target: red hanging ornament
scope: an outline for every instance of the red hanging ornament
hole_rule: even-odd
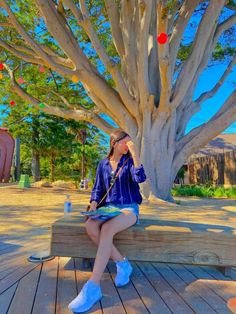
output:
[[[15,105],[15,101],[11,100],[13,101],[10,101],[10,105],[13,106]]]
[[[45,72],[45,68],[42,66],[40,66],[39,71],[40,73],[44,73]]]
[[[157,40],[159,44],[165,44],[166,43],[168,39],[168,35],[165,33],[161,33],[157,35]]]
[[[23,78],[21,76],[18,80],[19,85],[20,84],[23,84],[25,82]]]
[[[1,62],[0,65],[0,70],[4,70],[4,66]]]

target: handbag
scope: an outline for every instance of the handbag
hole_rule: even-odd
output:
[[[119,176],[123,168],[129,159],[130,157],[126,159],[126,160],[117,172],[115,176],[114,177],[113,181],[110,186],[109,188],[98,204],[97,207],[98,208],[102,203],[105,199],[107,196],[109,192],[112,188],[114,185],[116,180]],[[88,205],[86,209],[86,211],[90,211],[90,209],[91,205]],[[85,221],[90,217],[88,216],[86,216],[85,219]]]

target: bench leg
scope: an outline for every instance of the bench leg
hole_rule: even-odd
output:
[[[216,269],[220,271],[224,276],[231,277],[231,273],[232,267],[220,266],[216,266]]]
[[[85,268],[90,268],[90,263],[91,259],[89,258],[82,258],[82,267]]]

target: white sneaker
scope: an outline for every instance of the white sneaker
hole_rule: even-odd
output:
[[[133,269],[128,260],[125,256],[124,259],[121,261],[115,262],[117,267],[117,274],[115,278],[115,284],[117,287],[121,287],[129,283],[129,278],[133,270]]]
[[[100,285],[97,284],[91,280],[88,280],[83,287],[78,295],[68,306],[69,309],[73,312],[79,313],[88,311],[95,303],[101,299],[103,295],[102,294]]]

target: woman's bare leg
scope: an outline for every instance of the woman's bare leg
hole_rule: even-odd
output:
[[[99,243],[100,236],[101,230],[100,231],[101,226],[104,222],[105,221],[98,220],[94,220],[90,218],[86,221],[86,230],[88,235],[94,243],[98,245]],[[114,262],[116,261],[120,261],[124,258],[123,257],[116,247],[112,244],[111,256],[110,257]]]
[[[111,255],[113,239],[114,235],[119,232],[128,228],[133,225],[136,221],[136,215],[132,212],[123,210],[121,214],[109,220],[102,225],[100,235],[99,243],[95,261],[93,270],[92,275],[90,279],[99,284],[103,273]]]

